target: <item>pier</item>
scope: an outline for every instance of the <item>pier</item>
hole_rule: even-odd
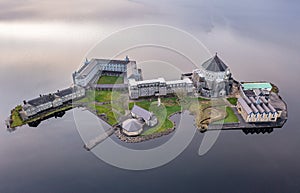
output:
[[[89,151],[91,150],[106,139],[114,133],[117,128],[115,127],[111,127],[111,128],[107,130],[102,134],[101,134],[84,145],[84,148]]]

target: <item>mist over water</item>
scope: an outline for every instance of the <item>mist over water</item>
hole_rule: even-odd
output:
[[[299,33],[297,2],[293,1],[286,2],[278,1],[265,12],[269,15],[261,14],[267,6],[260,6],[259,2],[243,1],[249,10],[244,13],[237,11],[236,2],[228,3],[221,1],[211,4],[206,1],[189,1],[185,3],[177,1],[173,5],[167,0],[162,2],[158,11],[154,14],[159,2],[127,1],[117,5],[119,10],[124,6],[132,10],[141,9],[135,17],[128,15],[124,19],[125,11],[118,14],[106,11],[102,18],[111,18],[113,14],[115,19],[100,19],[94,14],[89,18],[83,18],[70,11],[69,17],[58,11],[56,19],[46,14],[48,5],[43,5],[44,14],[39,21],[36,16],[39,7],[37,3],[28,10],[26,20],[17,14],[8,19],[0,13],[0,114],[0,192],[129,192],[135,190],[140,192],[300,192],[300,175],[299,128],[300,122],[297,116],[300,106],[298,101],[299,89],[300,56],[299,51],[300,40],[295,34]],[[83,143],[76,128],[72,111],[67,112],[65,116],[57,119],[53,118],[43,122],[36,128],[22,127],[11,133],[6,131],[4,121],[8,116],[11,109],[25,99],[29,99],[70,86],[72,82],[71,73],[79,68],[89,50],[98,42],[116,30],[141,23],[151,23],[170,24],[189,32],[203,43],[211,53],[217,53],[230,68],[235,79],[246,81],[264,80],[272,82],[279,86],[280,94],[287,103],[289,115],[288,121],[282,129],[275,129],[272,134],[246,135],[240,131],[222,131],[216,143],[208,153],[201,157],[197,153],[204,134],[197,132],[192,142],[182,154],[167,165],[151,170],[137,172],[118,169],[105,163],[83,148]],[[142,57],[151,59],[160,54],[149,48],[147,51],[131,51],[129,57],[137,62],[138,66],[142,68],[145,78],[163,77],[164,71],[172,70],[172,76],[165,79],[174,79],[179,72],[165,64],[152,61],[138,63]],[[168,62],[181,66],[185,59]],[[15,6],[4,1],[1,6],[11,7]],[[94,57],[106,57],[102,52]],[[192,8],[198,6],[202,13]],[[159,73],[155,74],[157,67],[161,67]],[[95,10],[100,9],[98,3]]]

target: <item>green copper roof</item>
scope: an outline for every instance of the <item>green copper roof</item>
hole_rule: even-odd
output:
[[[271,89],[272,87],[273,86],[269,83],[261,82],[263,83],[246,83],[242,84],[243,89],[246,90],[261,89]]]

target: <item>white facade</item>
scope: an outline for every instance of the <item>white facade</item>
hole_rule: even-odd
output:
[[[216,54],[215,56],[204,62],[201,66],[201,68],[193,70],[192,75],[192,79],[196,88],[196,91],[200,93],[202,96],[207,97],[223,97],[229,94],[230,94],[233,82],[232,81],[230,69],[228,67]]]
[[[133,79],[129,79],[128,89],[129,91],[129,97],[132,99],[136,99],[141,97],[156,96],[163,96],[181,91],[188,93],[194,92],[193,91],[193,85],[192,81],[188,78],[182,79],[184,80],[167,81],[166,82],[164,78],[157,78],[159,79],[154,79],[141,81],[137,81]]]
[[[241,97],[238,99],[237,106],[238,112],[239,112],[245,121],[246,122],[276,122],[278,117],[280,117],[280,113],[277,111],[275,109],[270,103],[264,103],[262,99],[256,100],[260,102],[257,102],[253,103],[250,99]]]
[[[22,107],[22,114],[27,118],[35,115],[41,112],[49,109],[58,107],[69,101],[80,98],[85,96],[85,89],[81,87],[72,87],[68,89],[72,89],[72,92],[62,96],[58,96],[59,92],[52,94],[41,96],[40,97],[27,102],[23,102],[25,103]],[[41,100],[41,102],[33,102],[34,100],[36,101]]]
[[[122,73],[126,74],[126,78],[132,78],[138,80],[141,78],[135,61],[131,61],[130,62],[127,56],[125,60],[118,60],[96,59],[94,58],[90,60],[92,61],[86,61],[84,65],[77,71],[73,73],[73,80],[75,85],[80,85],[78,86],[86,87],[96,76],[96,75],[100,74],[104,71],[120,73]]]

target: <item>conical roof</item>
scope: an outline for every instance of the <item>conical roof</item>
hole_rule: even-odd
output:
[[[218,72],[222,72],[227,71],[225,70],[229,67],[217,56],[217,53],[216,55],[203,63],[202,66],[205,70],[209,71]]]
[[[122,124],[123,129],[124,129],[129,132],[133,132],[138,131],[142,128],[143,125],[142,124],[137,121],[139,120],[133,119],[129,119],[125,120]]]

